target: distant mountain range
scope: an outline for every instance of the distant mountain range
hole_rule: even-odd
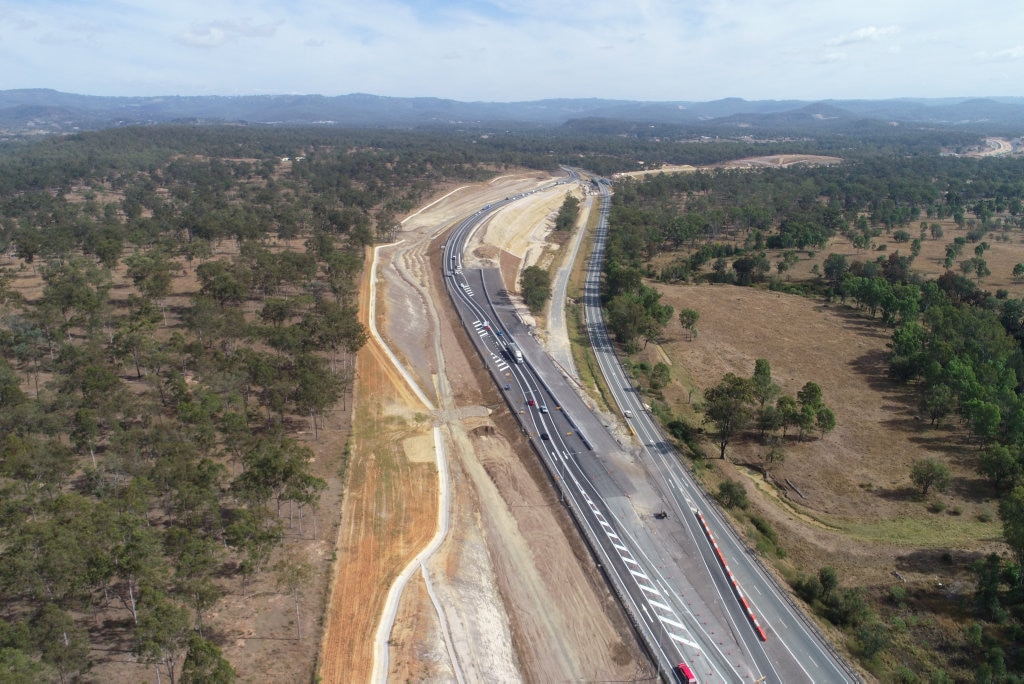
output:
[[[749,101],[737,97],[706,102],[646,102],[599,99],[555,99],[526,102],[465,102],[433,98],[402,98],[355,94],[332,97],[309,95],[118,97],[85,96],[43,89],[0,90],[0,134],[8,136],[61,133],[121,126],[176,122],[197,123],[241,123],[271,125],[320,125],[391,128],[557,127],[574,120],[589,119],[686,126],[707,130],[769,129],[821,125],[825,122],[875,121],[919,124],[1020,135],[1024,128],[1024,98],[845,100],[806,101],[792,100]]]

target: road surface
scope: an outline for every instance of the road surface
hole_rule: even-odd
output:
[[[774,583],[759,576],[763,571],[690,478],[668,442],[662,437],[619,366],[601,320],[597,295],[609,197],[608,185],[602,185],[601,225],[589,268],[586,304],[592,341],[619,407],[632,413],[631,427],[642,438],[642,445],[616,435],[615,426],[605,425],[587,406],[516,314],[496,269],[466,269],[462,253],[468,236],[498,209],[525,196],[520,194],[481,208],[456,225],[442,249],[447,290],[476,349],[541,458],[594,557],[666,681],[677,681],[674,665],[687,661],[702,682],[842,682],[856,679]],[[509,342],[513,341],[523,354],[519,364]],[[573,170],[563,183],[579,180]],[[669,515],[659,520],[654,514],[664,511]],[[728,576],[723,558],[733,574]]]

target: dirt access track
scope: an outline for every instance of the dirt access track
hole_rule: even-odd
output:
[[[549,175],[527,172],[450,189],[404,220],[397,244],[377,248],[376,323],[390,355],[376,339],[368,343],[357,359],[356,413],[331,596],[327,609],[320,672],[323,682],[346,682],[385,678],[396,681],[559,681],[634,680],[654,677],[618,604],[607,589],[533,452],[496,390],[453,311],[442,285],[440,247],[448,228],[486,204],[551,183]],[[502,266],[506,283],[514,287],[520,267],[552,255],[544,240],[568,188],[561,186],[517,201],[490,218],[469,248],[469,265]],[[413,574],[399,599],[385,659],[374,655],[374,638],[392,582],[434,534],[438,521],[438,476],[432,432],[439,425],[450,474],[450,530],[438,551]],[[431,410],[410,387],[414,383],[436,409]],[[370,257],[363,292],[369,297]]]
[[[670,174],[675,173],[681,173],[720,168],[733,169],[776,168],[786,168],[797,165],[816,166],[838,164],[842,162],[842,158],[818,155],[800,154],[779,154],[766,156],[750,157],[699,167],[688,165],[666,165],[656,168],[614,174],[613,178],[631,177],[635,178],[662,173]]]

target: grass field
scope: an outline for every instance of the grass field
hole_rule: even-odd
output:
[[[766,482],[761,469],[770,448],[750,433],[728,445],[726,461],[711,457],[696,469],[712,492],[726,477],[744,483],[751,500],[751,510],[737,517],[737,526],[764,557],[791,581],[827,565],[837,568],[842,587],[860,587],[881,616],[905,627],[892,630],[894,644],[869,666],[883,680],[898,669],[900,659],[919,674],[940,665],[957,675],[969,676],[969,660],[952,645],[962,644],[963,602],[971,600],[974,584],[970,563],[992,552],[1005,553],[993,490],[973,469],[978,448],[954,418],[934,427],[918,417],[916,388],[888,378],[888,343],[892,331],[864,312],[815,297],[727,285],[668,285],[652,283],[664,294],[661,302],[700,313],[695,339],[673,319],[658,344],[650,343],[633,360],[651,365],[663,360],[670,364],[672,381],[659,397],[671,413],[700,427],[702,393],[728,373],[751,377],[757,358],[769,360],[773,378],[787,394],[795,395],[806,381],[818,382],[838,421],[834,432],[801,440],[790,437],[782,446],[784,461],[771,467],[772,482]],[[1024,297],[1024,285],[1012,278],[1013,265],[1024,260],[1024,248],[1018,233],[991,237],[985,256],[993,273],[978,286],[986,290],[1005,289],[1009,297]],[[788,273],[787,282],[810,292],[818,281],[812,269],[834,251],[864,262],[896,251],[909,254],[909,246],[879,239],[874,249],[859,252],[841,237],[813,255],[801,252],[801,261]],[[908,477],[913,460],[928,457],[947,463],[954,477],[947,491],[920,496]],[[945,245],[966,232],[945,221],[943,238],[926,240],[912,267],[928,279],[941,275]],[[755,516],[768,523],[779,539],[770,545],[752,522]],[[717,445],[705,438],[704,453],[717,458]],[[893,608],[892,591],[912,597]],[[940,658],[933,650],[938,643],[948,644]],[[908,615],[919,628],[906,629]],[[974,255],[970,243],[961,259]],[[774,265],[781,255],[767,254]]]

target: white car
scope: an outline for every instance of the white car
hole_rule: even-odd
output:
[[[546,405],[541,405],[539,409],[541,413],[547,414],[549,411]]]
[[[625,410],[624,413],[625,418],[630,419],[634,418],[633,417],[633,413],[629,410]]]

